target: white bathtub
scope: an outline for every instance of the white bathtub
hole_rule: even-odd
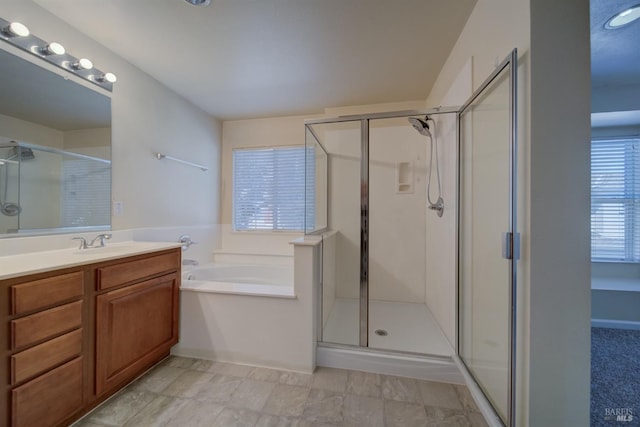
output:
[[[196,267],[183,272],[181,290],[191,292],[202,292],[288,298],[295,298],[293,275],[293,266],[246,264],[209,264]]]

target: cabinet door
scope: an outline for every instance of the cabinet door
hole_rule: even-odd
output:
[[[83,403],[83,368],[82,357],[73,360],[11,391],[12,409],[12,427],[29,427],[38,426],[45,427],[57,425],[66,418],[70,417],[73,413],[80,409]]]
[[[171,346],[178,342],[178,314],[179,292],[177,275],[173,273],[96,296],[96,394],[100,394],[133,378],[169,351]]]

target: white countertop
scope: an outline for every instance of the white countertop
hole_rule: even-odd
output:
[[[105,247],[80,250],[76,248],[33,252],[14,255],[0,256],[0,280],[31,274],[38,273],[116,259],[123,257],[180,247],[181,243],[125,241],[116,243],[107,243]]]

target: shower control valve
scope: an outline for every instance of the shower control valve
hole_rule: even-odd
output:
[[[443,215],[444,207],[444,203],[442,197],[439,197],[435,204],[431,204],[427,207],[431,210],[437,211],[436,212],[438,217],[442,217]]]

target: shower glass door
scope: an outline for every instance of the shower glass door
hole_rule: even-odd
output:
[[[514,355],[515,305],[515,264],[517,257],[517,239],[512,238],[515,227],[515,112],[515,67],[516,55],[515,50],[459,112],[459,240],[458,281],[459,321],[458,350],[460,357],[506,426],[513,419],[512,378]]]
[[[322,286],[321,305],[321,327],[319,331],[322,342],[357,346],[361,344],[360,326],[361,322],[361,231],[362,196],[363,186],[362,178],[363,128],[361,120],[342,121],[307,124],[307,147],[319,146],[314,150],[325,158],[326,187],[323,191],[330,196],[330,202],[326,208],[325,226],[329,226],[332,232],[323,234]],[[322,186],[316,185],[316,193]]]

